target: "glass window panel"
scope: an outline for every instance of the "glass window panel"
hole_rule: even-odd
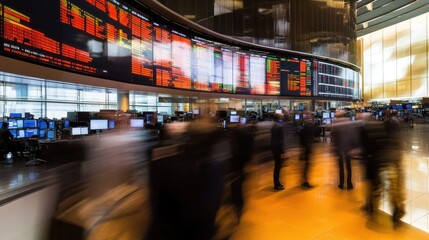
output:
[[[412,80],[412,97],[420,97],[427,96],[427,80],[425,79],[420,79],[418,80]]]
[[[44,88],[41,86],[29,85],[28,88],[28,98],[31,99],[42,99],[43,97],[43,92]]]
[[[47,83],[46,92],[46,100],[50,100],[71,101],[76,102],[78,98],[78,96],[77,85],[60,84],[56,83]]]
[[[383,84],[374,84],[376,85],[372,85],[372,98],[375,99],[383,98]]]
[[[365,101],[367,101],[371,99],[372,98],[371,91],[371,86],[364,86],[363,90],[364,88],[364,91],[363,96]]]
[[[383,47],[384,49],[395,48],[396,46],[396,30],[395,26],[391,26],[384,29],[383,30]]]
[[[406,80],[410,79],[411,71],[411,63],[410,50],[409,46],[404,46],[406,47],[398,47],[397,52],[397,69],[396,67],[397,75],[397,79],[400,80]]]
[[[102,103],[106,102],[106,89],[102,88],[83,88],[80,92],[79,94],[80,98],[80,102],[97,102]]]
[[[5,104],[5,113],[4,115],[8,116],[12,112],[17,113],[21,113],[24,115],[25,112],[29,112],[35,116],[35,118],[42,117],[42,111],[43,105],[41,102],[37,102],[17,101],[7,101]]]
[[[411,67],[411,71],[412,79],[416,79],[425,78],[427,77],[427,52],[422,52],[420,53],[415,55],[413,59]]]
[[[409,81],[398,81],[397,84],[397,97],[407,97],[411,96],[411,82]]]
[[[426,14],[422,14],[424,15],[421,15],[412,19],[411,20],[411,42],[414,43],[426,40],[426,28],[427,30],[426,23],[427,23],[426,18]]]
[[[379,84],[383,82],[383,67],[382,63],[376,63],[378,64],[373,64],[371,70],[371,79],[373,84]]]
[[[406,46],[410,44],[410,31],[408,28],[407,30],[399,31],[398,29],[397,34],[397,45],[398,47],[402,46]]]
[[[159,107],[158,105],[158,109],[157,111],[158,113],[172,115],[172,108],[170,107]]]
[[[95,104],[80,104],[79,107],[79,111],[92,112],[99,112],[101,108],[102,109],[105,109],[106,107],[106,105],[102,104],[99,105]]]
[[[381,52],[382,50],[382,31],[376,31],[378,32],[371,33],[371,50],[373,54],[376,54]]]
[[[382,97],[387,98],[396,98],[396,83],[386,83],[388,84],[384,84],[384,96]]]
[[[78,111],[77,104],[56,103],[55,103],[47,103],[47,112],[46,117],[51,118],[66,118],[67,116],[67,112],[73,112]]]

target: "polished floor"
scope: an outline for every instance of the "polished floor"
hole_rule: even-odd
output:
[[[390,220],[389,206],[386,200],[380,205],[380,210],[371,221],[360,209],[364,203],[365,185],[362,169],[359,160],[353,160],[353,190],[341,190],[337,188],[338,183],[337,164],[331,149],[333,144],[328,140],[315,143],[310,174],[310,183],[315,187],[308,190],[300,189],[300,181],[301,163],[298,159],[299,149],[293,146],[288,151],[289,159],[281,171],[282,181],[286,189],[282,191],[273,191],[272,186],[272,179],[273,163],[269,161],[260,162],[256,161],[249,165],[247,170],[248,176],[245,185],[246,204],[240,223],[235,226],[231,209],[227,206],[223,206],[218,215],[220,229],[216,239],[221,239],[225,236],[229,236],[233,240],[266,240],[291,239],[429,239],[429,124],[416,124],[413,129],[404,129],[404,141],[406,148],[402,156],[404,164],[406,195],[406,215],[402,218],[403,222],[398,228],[394,229]],[[23,161],[15,161],[14,164],[4,164],[0,170],[0,194],[46,176],[47,171],[56,168],[51,163],[26,168]]]

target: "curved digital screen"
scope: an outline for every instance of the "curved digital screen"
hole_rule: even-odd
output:
[[[117,0],[52,0],[47,4],[41,0],[0,0],[0,54],[89,75],[128,83],[198,91],[277,96],[318,96],[348,98],[357,98],[356,90],[358,79],[357,72],[341,66],[298,56],[289,56],[285,53],[262,53],[205,39],[171,24],[147,11]]]

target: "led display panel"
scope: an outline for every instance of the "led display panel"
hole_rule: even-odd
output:
[[[131,52],[131,69],[134,83],[139,83],[147,85],[155,85],[154,81],[153,70],[153,28],[149,18],[144,15],[140,12],[136,10],[132,10],[132,22],[131,27],[132,31]]]
[[[234,91],[235,93],[244,94],[250,94],[249,70],[249,55],[243,52],[238,52],[238,51],[234,53],[233,58],[233,75]]]
[[[359,74],[352,69],[331,63],[284,54],[276,53],[260,54],[257,49],[253,50],[246,49],[240,50],[240,46],[226,45],[201,38],[192,32],[134,5],[130,1],[116,0],[52,0],[47,4],[41,0],[16,0],[10,1],[0,0],[0,54],[18,59],[93,76],[137,84],[180,89],[229,93],[280,96],[320,96],[350,98],[356,98]]]
[[[170,87],[178,88],[183,89],[191,89],[191,43],[190,39],[183,34],[173,30],[172,37],[172,78]]]
[[[233,86],[234,81],[233,74],[233,55],[230,49],[222,48],[222,62],[223,70],[222,68],[223,73],[222,75],[223,77],[222,92],[232,93],[234,84]]]
[[[223,84],[223,57],[222,50],[219,48],[214,48],[214,64],[213,62],[214,79],[212,83],[212,91],[215,92],[222,92]]]
[[[266,72],[267,90],[267,94],[270,95],[280,95],[280,60],[278,57],[272,56],[268,56],[266,59]]]
[[[214,80],[214,52],[213,48],[204,41],[197,39],[192,39],[192,79],[193,89],[198,90],[207,91],[211,91]]]
[[[290,57],[281,58],[281,64],[280,62],[281,72],[280,76],[281,78],[281,95],[309,96],[312,96],[312,88],[311,61],[303,59],[296,58]]]
[[[265,69],[266,65],[265,60],[266,62],[265,56],[256,55],[251,53],[250,58],[250,86],[251,90],[250,93],[253,94],[266,94],[266,82]]]
[[[172,72],[171,49],[171,35],[170,31],[155,22],[153,30],[154,31],[153,46],[153,61],[155,77],[155,82],[157,86],[173,87],[172,80]]]
[[[314,74],[316,76],[315,80],[315,84],[317,87],[317,94],[320,96],[334,97],[349,98],[357,97],[354,90],[357,86],[358,77],[356,77],[353,71],[347,68],[337,65],[329,63],[319,61],[315,61],[313,68]]]

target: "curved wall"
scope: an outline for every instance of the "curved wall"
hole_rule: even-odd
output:
[[[197,31],[162,16],[135,2],[131,4],[114,0],[87,1],[83,0],[55,0],[48,6],[23,0],[10,1],[0,0],[0,31],[1,55],[76,73],[96,77],[101,81],[108,79],[137,86],[146,86],[167,89],[189,90],[209,93],[212,92],[239,95],[272,96],[297,96],[347,100],[359,98],[358,74],[356,66],[307,54],[277,50],[255,45],[237,43]]]

